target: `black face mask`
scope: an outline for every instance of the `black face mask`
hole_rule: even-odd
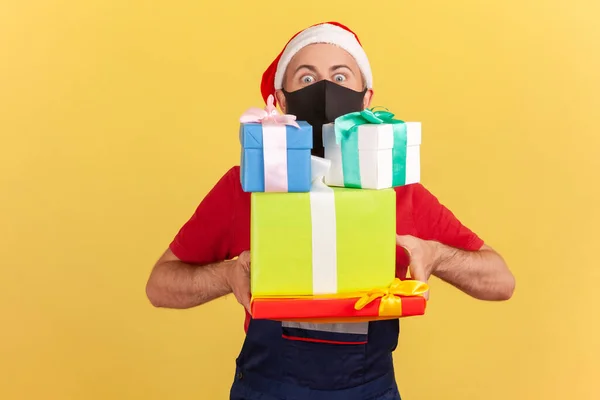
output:
[[[322,80],[318,82],[301,89],[291,92],[283,91],[286,101],[286,113],[295,115],[299,121],[305,121],[312,125],[313,131],[313,147],[312,154],[320,157],[324,156],[322,133],[322,125],[333,122],[337,118],[348,113],[355,112],[363,110],[363,102],[366,91],[358,92],[348,88],[339,85],[327,80]]]

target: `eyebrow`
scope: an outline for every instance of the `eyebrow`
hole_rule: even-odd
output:
[[[347,69],[354,75],[354,71],[347,65],[343,64],[338,64],[340,65],[335,65],[330,68],[331,73],[332,72],[336,70],[344,68]]]
[[[316,67],[312,65],[306,64],[302,64],[297,67],[294,73],[294,74],[298,72],[299,70],[303,69],[307,69],[312,72],[316,74],[318,72]],[[330,68],[330,72],[332,72],[336,70],[344,68],[348,70],[355,76],[354,72],[348,65],[344,64],[339,64],[331,67]]]
[[[314,73],[317,73],[317,70],[315,66],[306,64],[302,64],[297,67],[294,73],[296,73],[300,70],[303,69],[307,69]]]

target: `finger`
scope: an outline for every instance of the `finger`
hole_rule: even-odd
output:
[[[425,275],[423,268],[421,268],[419,264],[415,263],[416,264],[410,264],[409,267],[412,279],[415,280],[423,282],[427,282],[428,278]]]
[[[249,313],[251,313],[251,308],[250,301],[248,297],[249,296],[244,296],[236,294],[235,295],[236,299],[238,303],[244,307],[248,312]]]
[[[251,311],[251,295],[249,292],[244,296],[243,297],[242,296],[241,303],[250,315],[252,314]]]
[[[412,267],[414,266],[409,266],[409,270],[411,274],[411,279],[417,281],[421,282],[428,283],[428,279],[423,272],[422,269],[416,268]],[[428,302],[429,298],[429,290],[427,290],[423,295],[423,296]]]

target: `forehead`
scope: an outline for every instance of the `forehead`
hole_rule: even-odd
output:
[[[301,65],[309,65],[314,66],[318,69],[328,69],[333,66],[338,65],[346,65],[357,74],[360,71],[356,60],[346,51],[338,46],[331,44],[312,44],[301,49],[292,59],[288,65],[287,71],[292,73]]]

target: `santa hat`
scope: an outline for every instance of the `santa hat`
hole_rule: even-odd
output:
[[[326,43],[336,45],[348,52],[356,61],[363,75],[368,90],[372,88],[372,74],[370,64],[366,54],[356,34],[347,27],[337,22],[327,22],[314,25],[306,29],[295,34],[286,45],[282,51],[263,74],[261,85],[261,92],[265,102],[272,93],[274,95],[276,90],[282,89],[284,76],[286,69],[294,55],[303,48],[309,45],[319,43]]]

